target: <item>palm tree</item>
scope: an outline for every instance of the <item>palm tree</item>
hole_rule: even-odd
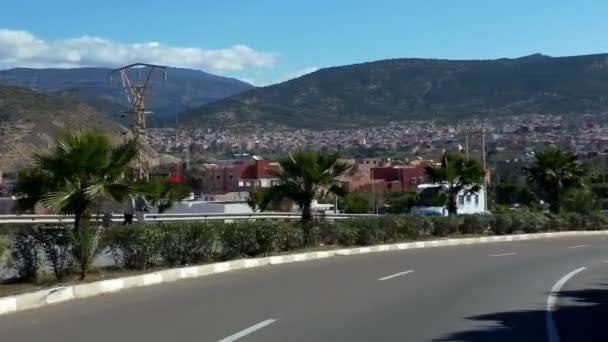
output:
[[[279,179],[279,184],[264,191],[264,197],[260,204],[260,209],[264,211],[269,204],[279,202],[286,199],[297,205],[302,210],[302,222],[310,222],[313,218],[311,209],[312,202],[315,197],[324,197],[330,193],[340,196],[345,196],[347,191],[339,185],[338,177],[344,174],[350,169],[350,165],[340,160],[338,154],[321,154],[317,152],[310,152],[298,151],[279,161],[280,171],[276,172],[268,171]]]
[[[158,214],[162,213],[173,206],[174,203],[182,200],[188,196],[186,189],[180,184],[173,183],[168,179],[164,177],[152,177],[148,183],[139,184],[136,188],[141,192],[149,203],[158,208]]]
[[[549,204],[549,210],[553,213],[558,213],[560,212],[564,195],[570,190],[585,187],[585,182],[588,172],[581,162],[577,160],[577,156],[574,153],[556,148],[552,148],[541,151],[538,151],[534,154],[536,159],[531,166],[522,168],[528,176],[527,180],[538,196],[544,201]]]
[[[19,198],[18,203],[21,210],[30,210],[38,201],[53,212],[74,215],[74,229],[71,233],[73,245],[72,252],[80,265],[80,277],[84,280],[98,250],[98,230],[90,225],[89,215],[94,207],[105,201],[122,202],[134,192],[132,186],[124,179],[123,175],[138,153],[136,141],[129,141],[114,147],[103,134],[91,132],[60,133],[48,153],[34,155],[34,167],[22,170],[18,175],[16,189]]]
[[[74,214],[74,231],[79,230],[83,218],[89,215],[92,207],[104,200],[120,202],[124,200],[134,192],[132,187],[122,176],[137,155],[137,145],[135,141],[128,141],[121,145],[113,146],[103,134],[94,132],[76,132],[74,133],[60,133],[51,148],[49,153],[34,155],[34,164],[32,168],[22,170],[17,177],[16,189],[19,199],[19,205],[21,209],[31,209],[36,203],[40,202],[51,211],[66,214]]]
[[[447,207],[449,215],[457,215],[457,196],[463,189],[467,193],[475,193],[479,191],[481,182],[483,177],[483,172],[479,163],[475,160],[467,160],[462,156],[454,154],[444,154],[440,164],[435,166],[426,166],[425,171],[432,181],[441,184],[447,194]]]

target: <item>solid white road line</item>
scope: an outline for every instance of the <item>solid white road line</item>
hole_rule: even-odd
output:
[[[511,255],[515,255],[518,253],[506,253],[502,254],[491,255],[489,256],[496,257],[507,256]]]
[[[576,245],[578,246],[573,246],[567,247],[570,249],[579,248],[586,247],[590,247],[590,245]]]
[[[546,313],[545,317],[546,319],[546,325],[548,337],[548,342],[560,342],[560,338],[553,314],[555,310],[555,303],[562,287],[569,279],[578,273],[588,268],[582,267],[569,273],[560,279],[553,287],[549,295],[547,300]]]
[[[218,342],[230,342],[235,341],[243,337],[263,328],[277,321],[274,319],[269,319],[236,333],[221,340]]]
[[[415,272],[413,271],[415,270],[410,270],[406,271],[398,273],[383,277],[378,279],[380,281],[382,281],[390,279],[404,275]]]

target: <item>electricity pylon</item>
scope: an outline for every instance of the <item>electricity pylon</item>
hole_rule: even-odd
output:
[[[149,180],[149,167],[145,151],[147,146],[146,131],[146,115],[152,112],[146,111],[145,104],[145,98],[146,92],[149,88],[151,77],[156,70],[163,70],[163,82],[167,80],[167,67],[158,65],[139,63],[135,63],[113,70],[110,77],[110,83],[112,83],[114,74],[120,74],[122,85],[126,93],[127,99],[131,106],[131,110],[124,113],[127,114],[132,114],[134,119],[133,128],[133,135],[138,147],[138,153],[136,163],[136,171],[135,180],[140,181]],[[131,69],[137,70],[137,80],[131,80],[127,72]],[[142,79],[142,70],[145,74]]]

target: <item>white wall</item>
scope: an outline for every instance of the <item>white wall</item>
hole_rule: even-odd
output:
[[[189,201],[176,204],[164,213],[169,214],[208,214],[217,213],[219,214],[226,213],[236,214],[241,213],[251,213],[253,212],[249,206],[245,203],[237,202],[232,203],[228,202],[190,201]]]
[[[473,194],[465,195],[465,191],[460,192],[457,198],[457,202],[458,214],[471,214],[484,213],[484,207],[486,192],[485,194],[485,190],[482,186],[478,192]]]

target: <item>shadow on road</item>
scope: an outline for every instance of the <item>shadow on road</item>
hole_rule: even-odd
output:
[[[608,284],[599,284],[590,289],[560,292],[559,306],[554,315],[562,342],[608,342]],[[480,325],[495,324],[494,326],[485,326],[478,329],[453,333],[433,341],[490,342],[540,342],[547,341],[545,314],[544,309],[535,311],[517,311],[501,312],[471,317],[469,319],[480,323]]]

